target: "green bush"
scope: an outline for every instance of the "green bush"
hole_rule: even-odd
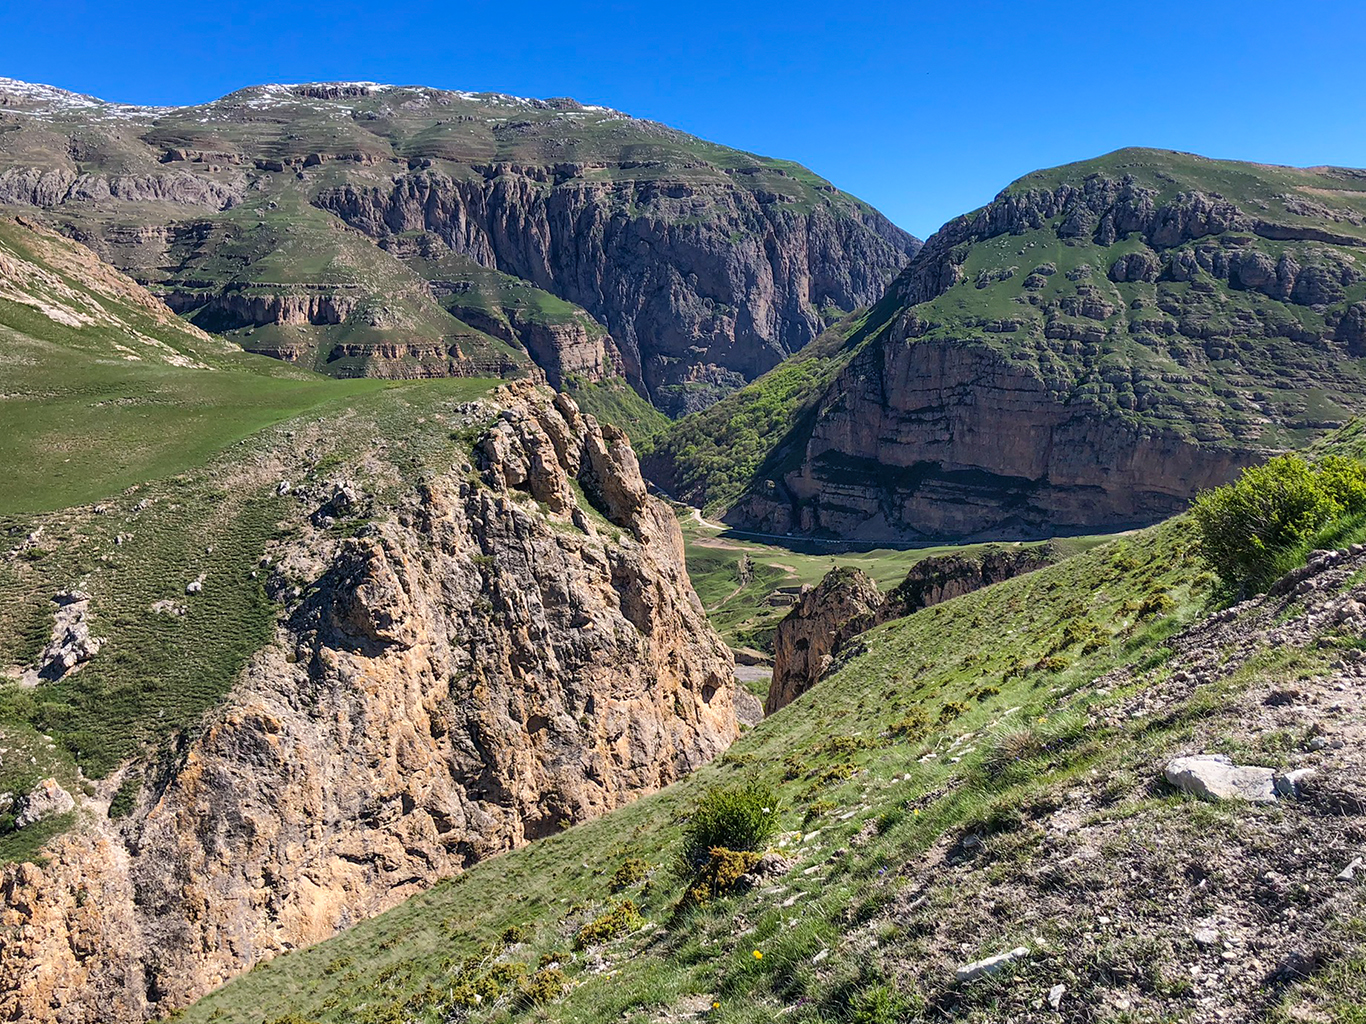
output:
[[[650,864],[639,857],[632,857],[623,862],[609,881],[609,886],[612,892],[616,893],[628,888],[645,879],[650,871]]]
[[[637,929],[642,925],[643,920],[633,901],[623,900],[580,929],[574,940],[574,949],[580,950],[612,940]]]
[[[1314,465],[1295,455],[1285,455],[1246,470],[1237,482],[1200,494],[1191,508],[1203,555],[1226,585],[1242,589],[1263,590],[1297,563],[1314,545],[1315,539],[1335,522],[1366,513],[1366,466],[1342,457],[1329,457]]]
[[[718,847],[735,851],[753,851],[759,849],[779,830],[778,794],[768,785],[758,782],[748,782],[737,786],[713,788],[704,795],[684,827],[683,856],[689,868],[695,869],[706,863],[712,849]]]

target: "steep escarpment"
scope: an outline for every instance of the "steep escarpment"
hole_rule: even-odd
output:
[[[625,437],[583,416],[570,400],[523,384],[453,411],[476,434],[470,463],[407,484],[382,475],[370,482],[275,488],[296,502],[298,513],[260,562],[267,592],[283,610],[274,638],[250,660],[224,705],[154,758],[133,763],[81,791],[78,826],[47,844],[43,861],[5,868],[1,917],[9,937],[0,949],[0,1009],[7,1018],[43,1021],[139,1020],[167,1013],[265,958],[321,940],[489,856],[561,830],[665,785],[718,754],[737,734],[730,655],[703,619],[683,568],[681,536],[669,510],[648,495]],[[185,602],[228,581],[211,576],[188,587]]]
[[[333,375],[423,375],[461,367],[425,354],[463,329],[462,351],[477,367],[494,340],[536,360],[551,379],[621,377],[670,415],[698,409],[758,376],[809,342],[832,317],[875,301],[921,243],[870,208],[798,165],[728,149],[612,110],[577,103],[358,83],[253,87],[194,108],[136,108],[3,79],[0,85],[0,203],[30,209],[248,348],[309,363]],[[519,303],[523,322],[447,298],[483,291],[491,274],[505,276],[541,293]],[[402,360],[378,348],[396,342],[415,346]],[[352,350],[337,352],[339,328],[353,328]]]
[[[550,178],[535,168],[497,165],[485,168],[482,177],[461,180],[430,172],[413,173],[366,189],[348,185],[319,192],[313,202],[378,240],[408,231],[428,231],[477,263],[510,273],[585,308],[607,326],[622,353],[628,375],[670,413],[688,412],[765,372],[820,333],[820,308],[852,309],[877,300],[898,257],[893,229],[873,214],[843,212],[823,203],[806,207],[791,197],[743,188],[730,182],[584,181],[569,167]]]
[[[1001,548],[993,546],[973,555],[956,554],[928,557],[916,563],[898,586],[883,594],[876,582],[859,569],[842,567],[830,571],[816,586],[807,589],[775,631],[773,670],[764,708],[766,715],[781,709],[818,683],[850,640],[878,625],[1047,565],[1056,555],[1048,548]]]
[[[891,288],[879,333],[828,386],[814,415],[774,446],[789,457],[770,460],[731,510],[730,521],[770,529],[867,537],[1025,536],[1146,524],[1180,509],[1196,490],[1225,481],[1241,467],[1340,424],[1363,407],[1362,325],[1366,318],[1366,173],[1354,170],[1271,168],[1154,151],[1127,150],[1090,162],[1028,176],[981,210],[952,222],[935,235]]]

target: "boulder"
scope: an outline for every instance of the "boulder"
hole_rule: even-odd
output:
[[[1199,755],[1174,759],[1166,765],[1164,776],[1169,783],[1185,792],[1209,800],[1239,799],[1254,803],[1267,804],[1276,802],[1275,770],[1267,767],[1239,766],[1223,755]]]
[[[52,816],[66,813],[74,809],[75,803],[70,794],[52,777],[40,781],[23,801],[23,808],[15,819],[15,829],[22,829]]]

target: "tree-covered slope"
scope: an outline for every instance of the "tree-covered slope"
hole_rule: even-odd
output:
[[[823,391],[812,415],[774,445],[799,454],[748,481],[748,494],[731,504],[731,520],[777,532],[798,531],[873,538],[1041,534],[1149,523],[1182,507],[1196,489],[1216,483],[1272,450],[1298,446],[1360,411],[1366,391],[1366,172],[1335,168],[1299,169],[1235,163],[1153,150],[1124,150],[1101,158],[1027,176],[1004,190],[992,203],[941,228],[893,285],[887,299],[901,307]]]

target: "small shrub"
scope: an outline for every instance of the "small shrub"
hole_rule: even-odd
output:
[[[1312,466],[1297,455],[1284,455],[1245,470],[1235,483],[1201,493],[1191,507],[1203,556],[1228,586],[1263,590],[1309,550],[1316,534],[1338,519],[1366,514],[1366,467],[1352,460],[1331,456]]]
[[[650,869],[649,863],[638,857],[630,857],[617,870],[610,880],[609,885],[612,892],[619,892],[645,879],[649,873]]]
[[[819,772],[816,778],[816,785],[823,785],[852,778],[858,772],[858,768],[854,763],[842,762],[827,767]]]
[[[968,710],[968,705],[962,702],[956,701],[951,701],[944,704],[941,709],[938,720],[938,724],[942,725],[946,725],[959,717]]]
[[[527,929],[524,925],[514,924],[506,928],[501,935],[501,940],[504,945],[511,946],[519,944],[526,941],[530,937]]]
[[[733,893],[742,886],[744,877],[749,874],[761,859],[761,854],[756,851],[738,851],[717,847],[709,851],[709,859],[699,870],[680,901],[680,907],[704,906],[716,898]]]
[[[580,929],[574,939],[574,949],[580,950],[612,940],[637,929],[642,925],[643,920],[634,903],[629,900],[623,900]]]
[[[1174,601],[1164,592],[1156,591],[1146,596],[1144,600],[1139,604],[1135,614],[1138,619],[1144,619],[1164,616],[1170,613],[1174,606]]]
[[[564,972],[557,968],[543,968],[521,983],[515,1000],[520,1008],[542,1005],[557,999],[565,989],[567,984]]]
[[[891,726],[891,733],[895,736],[912,741],[921,737],[927,732],[931,724],[927,713],[918,705],[908,710],[904,716]]]
[[[1041,671],[1053,673],[1061,672],[1067,668],[1069,663],[1066,659],[1059,656],[1053,655],[1044,658],[1037,662],[1035,668]]]
[[[108,816],[111,820],[117,820],[128,816],[135,808],[142,781],[140,775],[131,772],[123,781],[109,803]]]
[[[527,971],[526,965],[522,963],[509,961],[496,963],[492,966],[489,972],[489,977],[500,990],[525,975]]]
[[[1017,728],[1004,730],[995,737],[983,757],[982,766],[987,775],[992,778],[998,778],[1016,765],[1039,755],[1044,749],[1043,740],[1034,729],[1025,726]]]
[[[813,802],[808,806],[803,819],[804,823],[808,823],[834,810],[839,806],[836,802],[829,800],[818,800]]]
[[[705,864],[712,849],[718,847],[738,851],[751,851],[759,849],[777,832],[779,827],[778,794],[768,785],[755,781],[736,786],[712,788],[703,796],[684,828],[683,843],[683,857],[690,870]]]

